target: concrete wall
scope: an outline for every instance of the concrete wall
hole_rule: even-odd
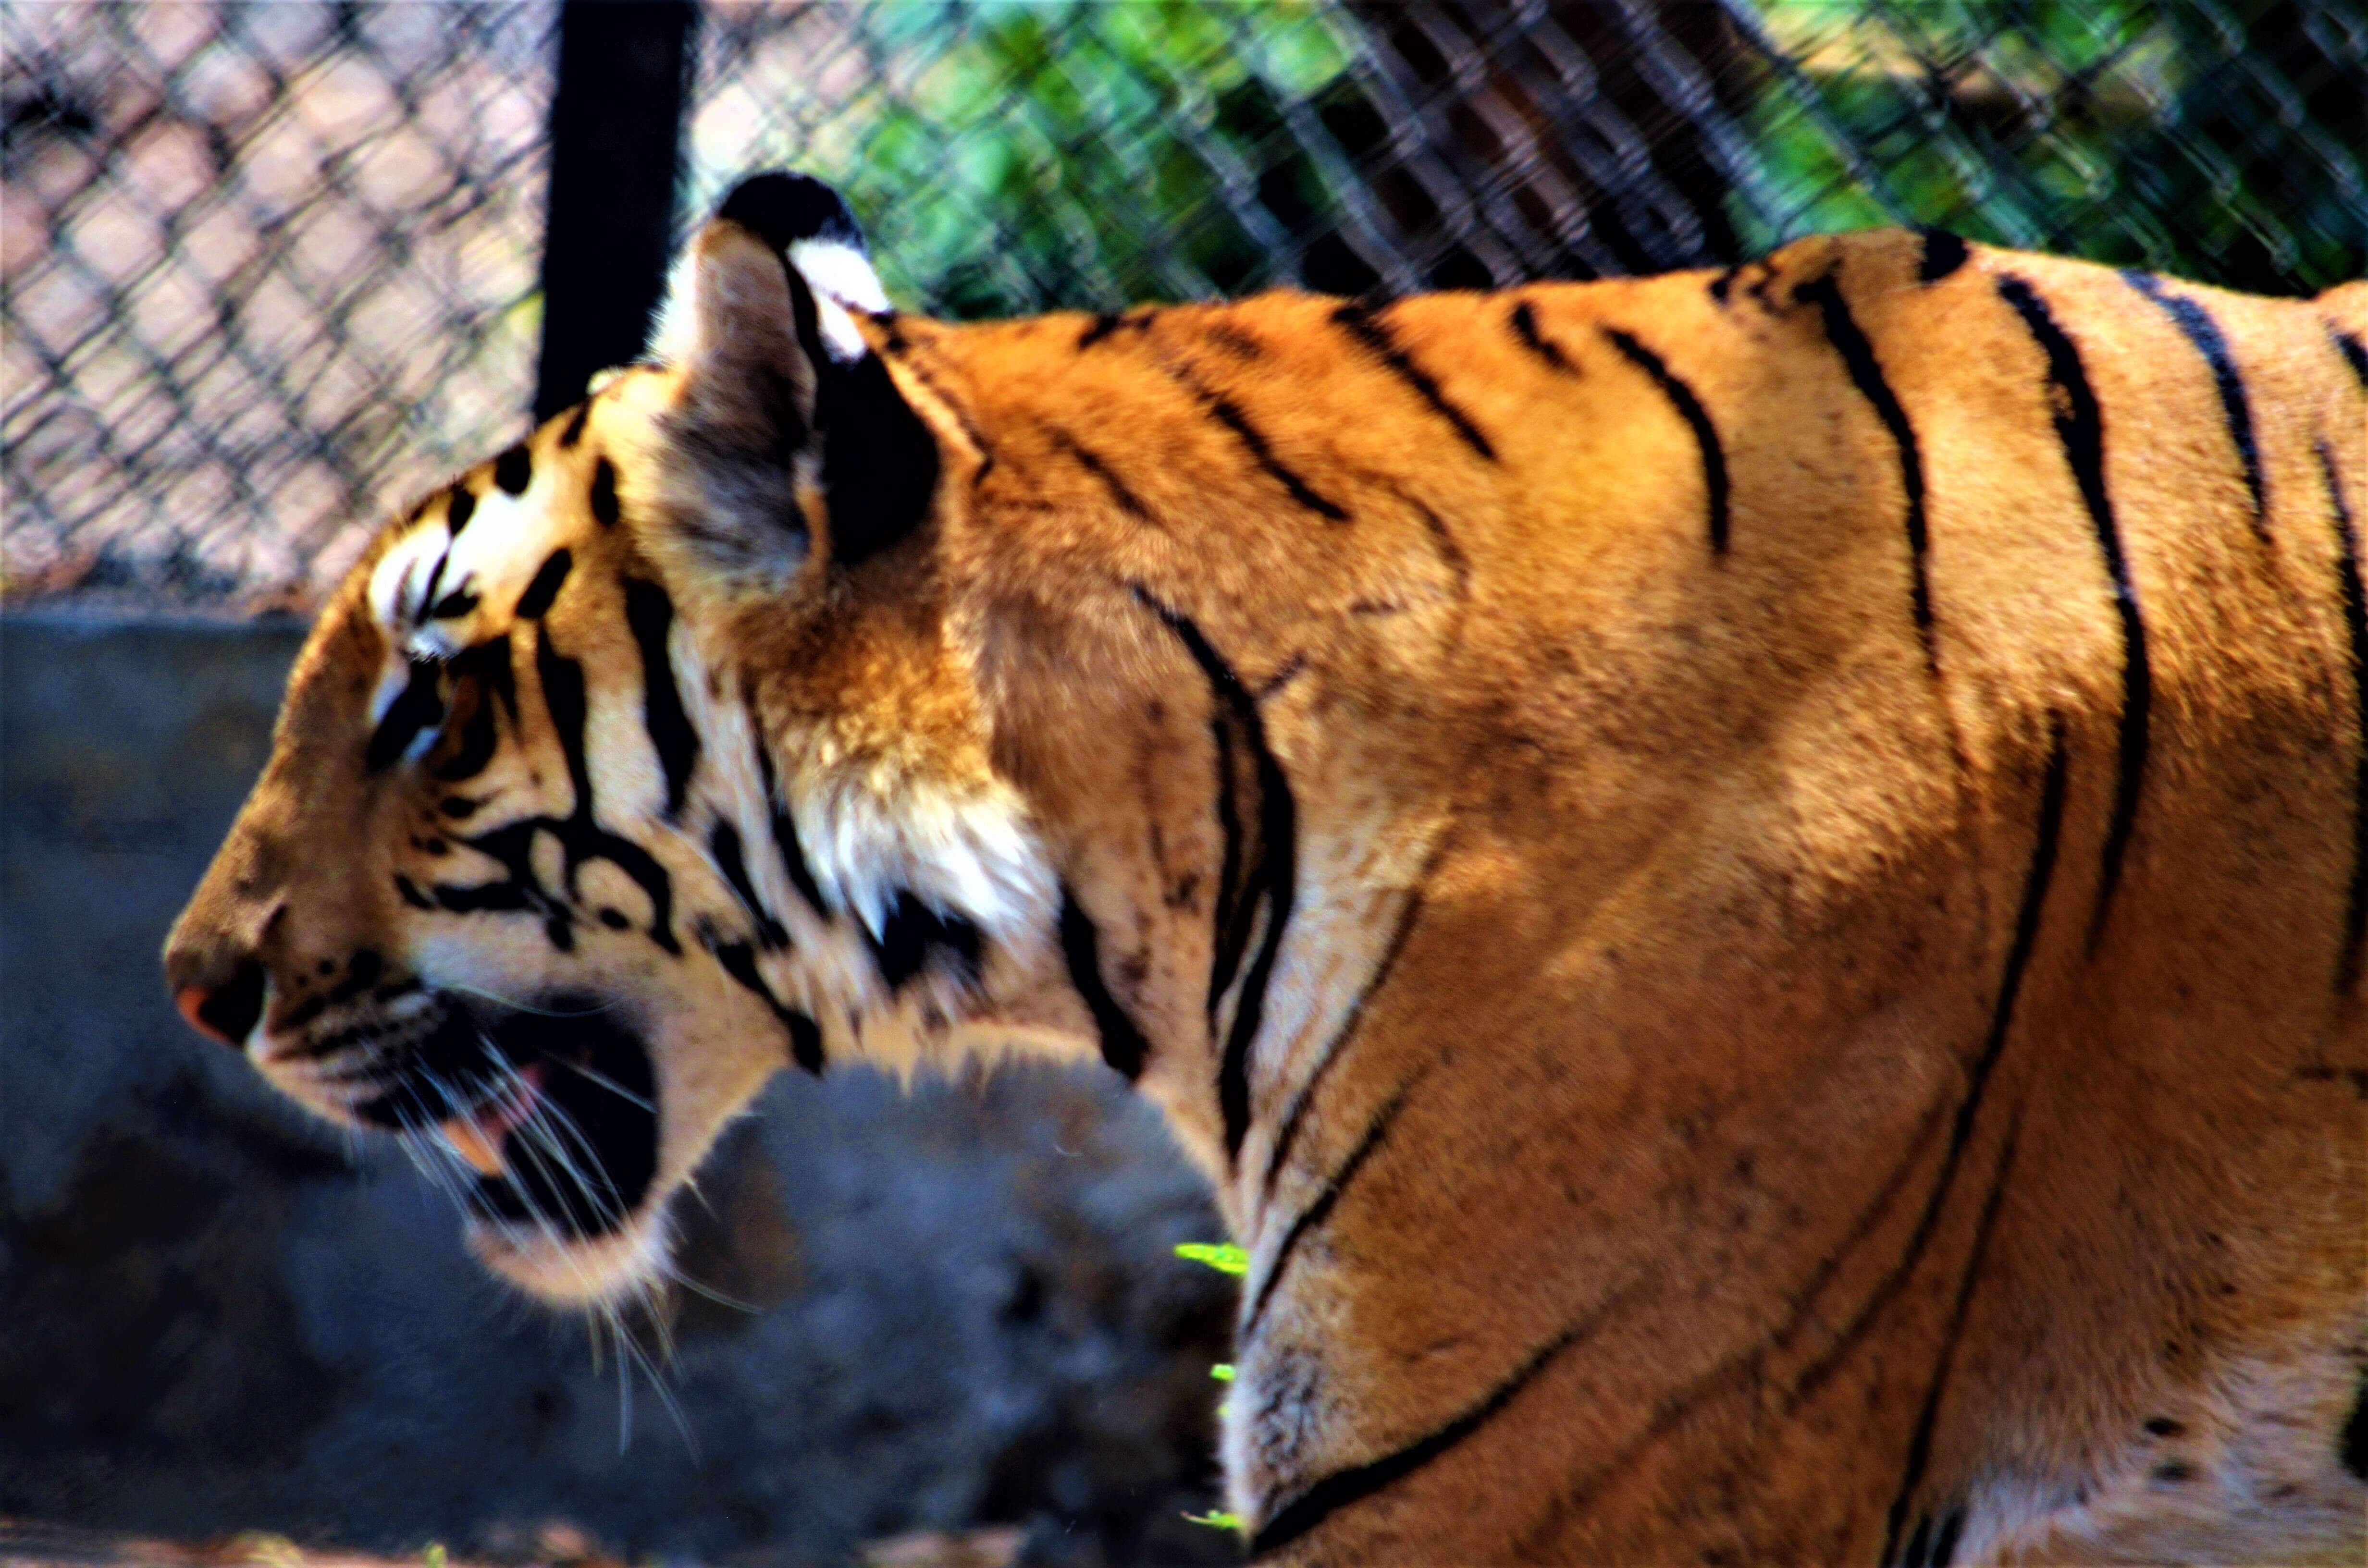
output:
[[[1217,1233],[1206,1199],[1149,1109],[1108,1079],[1033,1069],[904,1095],[876,1074],[780,1079],[719,1154],[685,1259],[689,1273],[751,1311],[687,1295],[675,1304],[664,1400],[575,1323],[507,1297],[463,1256],[450,1205],[376,1141],[350,1142],[280,1103],[233,1054],[195,1038],[168,1007],[156,966],[161,938],[257,769],[299,627],[106,620],[25,611],[0,619],[0,1515],[189,1538],[251,1528],[381,1549],[517,1550],[546,1518],[570,1519],[620,1552],[749,1564],[839,1561],[860,1540],[926,1527],[1018,1521],[1034,1562],[1226,1561],[1229,1540],[1178,1516],[1209,1505],[1209,1435],[1232,1287],[1168,1249]]]

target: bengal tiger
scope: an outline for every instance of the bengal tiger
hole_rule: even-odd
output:
[[[388,526],[326,605],[294,670],[268,767],[167,946],[167,982],[188,1017],[324,1116],[443,1137],[484,1262],[539,1298],[602,1301],[664,1273],[670,1199],[777,1067],[937,1068],[1009,1049],[1100,1060],[1160,1105],[1248,1256],[1221,1459],[1254,1559],[1279,1563],[2361,1560],[2368,1472],[2368,639],[2360,541],[2368,504],[2368,283],[2286,302],[1905,231],[1809,238],[1725,271],[1375,301],[1303,295],[955,325],[890,310],[843,201],[816,181],[776,173],[740,184],[688,249],[647,358]]]

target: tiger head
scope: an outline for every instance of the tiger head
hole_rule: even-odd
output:
[[[498,1273],[543,1298],[595,1302],[646,1282],[665,1266],[667,1201],[777,1066],[854,1056],[905,1066],[967,1018],[1019,1018],[1050,948],[1058,889],[1025,809],[996,768],[959,618],[949,615],[928,549],[960,437],[941,436],[866,340],[893,323],[842,202],[815,182],[775,174],[740,186],[685,256],[649,357],[390,525],[334,594],[295,666],[268,764],[166,946],[167,984],[198,1028],[240,1048],[275,1085],[332,1119],[398,1131],[464,1200],[473,1248]]]

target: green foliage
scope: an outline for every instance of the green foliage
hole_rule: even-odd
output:
[[[1215,1381],[1225,1383],[1232,1383],[1235,1378],[1235,1367],[1229,1363],[1216,1363],[1211,1367],[1211,1376]]]
[[[1246,1275],[1247,1267],[1247,1255],[1240,1246],[1229,1244],[1180,1244],[1174,1248],[1176,1256],[1186,1260],[1198,1262],[1224,1273],[1237,1277]]]
[[[1243,1532],[1243,1524],[1238,1515],[1227,1511],[1213,1511],[1205,1515],[1183,1514],[1182,1517],[1193,1524],[1231,1530],[1238,1534]]]
[[[990,0],[958,14],[963,32],[950,49],[939,41],[949,16],[935,6],[885,6],[860,14],[878,59],[927,58],[916,76],[894,82],[865,110],[836,176],[869,225],[890,290],[956,316],[1007,313],[1052,302],[1111,304],[1238,291],[1264,281],[1287,238],[1268,210],[1323,195],[1303,154],[1283,132],[1286,107],[1315,96],[1346,69],[1349,59],[1321,7],[1305,0],[1234,6],[1158,0],[1112,6],[1086,0]]]
[[[1749,249],[1763,250],[1797,234],[1910,220],[1993,243],[2056,251],[2271,292],[2322,289],[2362,269],[2362,222],[2343,196],[2346,177],[2357,191],[2368,137],[2368,97],[2326,62],[2292,0],[2217,0],[2210,6],[2120,0],[1756,0],[1767,33],[1793,65],[1769,73],[1745,115],[1764,178],[1730,199],[1731,213]]]
[[[779,146],[749,151],[820,172],[840,185],[865,222],[892,295],[938,313],[964,317],[1238,293],[1303,270],[1328,289],[1360,290],[1360,204],[1390,204],[1374,165],[1403,167],[1400,131],[1356,69],[1358,14],[1331,0],[978,0],[974,3],[851,6],[835,13],[863,64],[860,88]],[[2252,289],[2321,288],[2368,267],[2360,202],[2368,180],[2368,97],[2322,0],[1748,0],[1772,59],[1758,64],[1737,107],[1746,139],[1727,216],[1748,253],[1804,233],[1908,221],[1947,227],[1981,240],[2134,263]]]

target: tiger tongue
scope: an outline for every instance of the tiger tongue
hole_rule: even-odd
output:
[[[450,1144],[471,1167],[487,1178],[505,1176],[507,1167],[501,1152],[501,1141],[512,1130],[530,1119],[541,1085],[542,1063],[535,1061],[518,1073],[517,1093],[488,1104],[472,1115],[453,1117],[438,1128]]]
[[[467,1164],[484,1177],[501,1176],[507,1169],[497,1145],[502,1130],[497,1127],[493,1137],[488,1137],[477,1119],[456,1117],[441,1124],[440,1130],[447,1141]]]

